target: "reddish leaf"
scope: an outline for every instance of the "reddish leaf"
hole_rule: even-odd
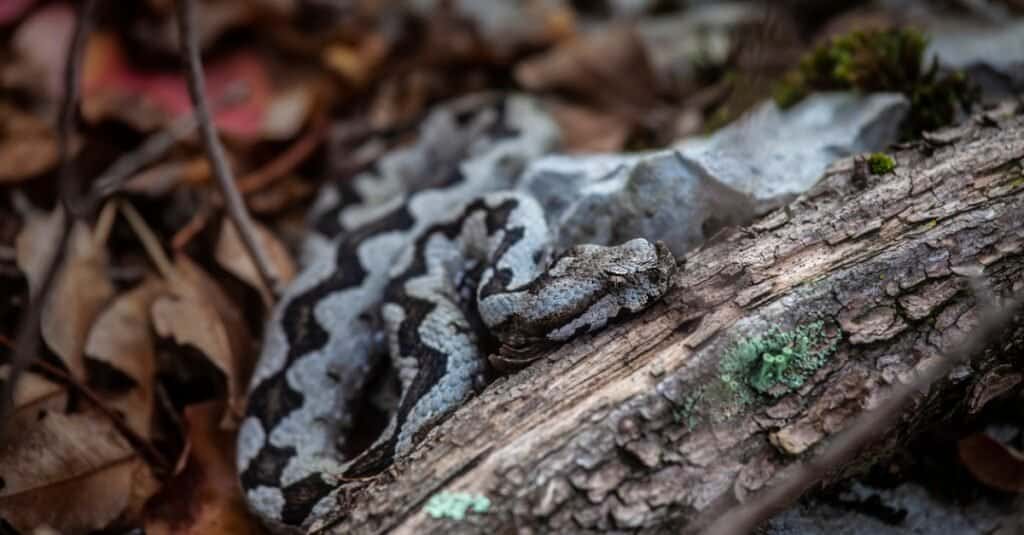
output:
[[[183,471],[170,481],[163,491],[148,504],[145,525],[146,535],[221,535],[265,532],[248,512],[238,485],[234,462],[235,456],[235,433],[221,430],[217,422],[224,409],[222,403],[212,402],[186,407],[185,412],[189,445],[188,461]]]
[[[1024,492],[1024,454],[1017,450],[996,440],[985,433],[976,433],[961,440],[958,445],[959,455],[964,465],[978,481],[997,489],[1010,492]]]
[[[115,117],[130,123],[142,130],[152,130],[165,124],[172,119],[191,112],[191,103],[183,76],[176,72],[155,72],[139,70],[129,63],[117,38],[111,34],[99,33],[90,38],[85,57],[82,106],[84,116],[94,122],[106,117]],[[226,93],[234,87],[244,86],[247,97],[242,104],[222,107],[215,115],[216,125],[227,134],[250,139],[262,137],[268,120],[268,107],[271,103],[271,81],[263,60],[252,52],[242,51],[227,57],[208,61],[204,67],[206,74],[206,95],[210,103],[224,102]]]

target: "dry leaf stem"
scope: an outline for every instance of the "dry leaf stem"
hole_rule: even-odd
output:
[[[20,323],[7,379],[0,388],[0,437],[4,436],[14,408],[14,393],[18,380],[25,369],[35,358],[39,350],[40,330],[43,306],[52,290],[67,251],[70,234],[73,198],[71,193],[75,188],[75,174],[70,155],[71,139],[75,123],[79,94],[79,80],[86,38],[91,28],[94,0],[85,0],[78,11],[73,35],[65,58],[63,92],[57,128],[59,162],[58,189],[61,198],[59,208],[64,215],[58,239],[54,241],[41,281],[35,294],[30,296],[28,309]]]
[[[204,90],[205,84],[202,70],[196,24],[195,0],[176,0],[180,47],[185,65],[187,85],[198,122],[202,141],[225,202],[229,217],[239,232],[246,249],[258,271],[262,282],[269,291],[276,293],[278,288],[266,253],[257,239],[255,229],[250,215],[242,197],[236,186],[232,172],[226,161],[223,148],[217,135],[206,100]]]

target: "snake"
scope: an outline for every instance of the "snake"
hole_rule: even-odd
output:
[[[667,292],[677,263],[667,246],[638,237],[616,245],[582,244],[556,251],[558,229],[546,220],[544,204],[515,185],[528,164],[558,146],[558,127],[537,101],[523,95],[505,95],[482,104],[440,104],[420,123],[415,141],[387,152],[354,178],[329,182],[313,205],[300,260],[303,268],[283,293],[270,316],[249,389],[246,412],[239,427],[236,458],[242,492],[249,507],[274,533],[309,533],[347,514],[341,496],[350,482],[370,478],[387,470],[451,413],[486,386],[487,378],[529,363],[539,352],[645,309]],[[389,359],[401,392],[382,432],[366,447],[356,444],[356,415],[374,389],[372,378],[384,359]]]

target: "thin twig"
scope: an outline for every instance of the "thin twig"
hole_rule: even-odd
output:
[[[121,156],[98,178],[94,181],[90,193],[90,200],[96,203],[120,190],[125,182],[145,167],[165,156],[177,142],[191,134],[198,127],[197,113],[190,113],[175,119],[165,128],[149,136],[138,148]],[[231,105],[245,98],[248,91],[241,83],[230,86],[221,97],[212,104],[215,110]]]
[[[66,55],[64,74],[64,90],[58,122],[58,152],[60,163],[58,187],[61,197],[58,208],[64,215],[58,238],[53,243],[53,249],[47,260],[41,281],[34,295],[30,295],[28,310],[20,323],[7,379],[0,388],[0,439],[4,436],[14,408],[14,392],[21,375],[30,362],[36,358],[39,348],[39,341],[43,307],[53,288],[59,269],[63,262],[69,242],[75,177],[70,155],[71,138],[78,104],[78,82],[85,45],[85,41],[91,27],[92,13],[95,0],[84,0],[76,18],[75,30]]]
[[[860,415],[808,461],[794,465],[776,477],[776,482],[750,497],[748,501],[733,506],[720,514],[710,509],[691,525],[706,535],[749,534],[754,528],[791,505],[806,491],[838,467],[844,466],[864,447],[885,434],[904,413],[906,406],[919,394],[928,390],[933,383],[945,376],[955,367],[983,351],[1012,319],[1020,304],[1018,299],[1008,299],[1001,308],[994,305],[983,305],[978,327],[962,343],[935,363],[918,372],[914,380],[893,387],[887,397],[876,407]]]
[[[58,187],[61,202],[69,215],[75,215],[76,201],[79,192],[77,182],[72,175],[71,144],[78,108],[82,62],[86,40],[91,29],[92,21],[91,15],[96,0],[86,0],[79,11],[73,36],[67,53],[63,75],[63,93],[59,114],[57,147],[60,164]]]
[[[126,202],[119,202],[118,204],[121,212],[125,217],[157,269],[166,280],[173,282],[177,277],[177,272],[173,264],[165,253],[158,238],[146,223],[144,219],[132,205]]]
[[[189,221],[174,234],[171,240],[171,249],[176,252],[181,251],[203,230],[210,219],[212,209],[210,205],[211,201],[207,200],[202,200],[200,205],[192,215]]]
[[[254,192],[264,188],[278,178],[287,174],[306,159],[320,144],[327,131],[328,122],[325,114],[317,114],[312,121],[307,131],[287,149],[264,166],[242,177],[238,182],[238,187],[241,192],[246,194]]]
[[[258,240],[255,228],[243,199],[237,188],[209,111],[204,92],[205,83],[201,65],[200,52],[196,28],[195,0],[176,0],[180,47],[186,69],[187,85],[199,125],[202,140],[226,205],[228,215],[241,236],[243,244],[257,269],[262,282],[271,293],[276,293],[278,288],[268,257]]]

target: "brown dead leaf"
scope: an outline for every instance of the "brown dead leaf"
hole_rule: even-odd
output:
[[[68,3],[50,3],[28,16],[18,27],[12,39],[12,46],[17,56],[17,62],[25,67],[20,70],[34,72],[38,75],[33,79],[24,78],[16,81],[25,89],[36,90],[54,103],[63,93],[63,82],[62,78],[67,50],[73,33],[75,21],[75,11]]]
[[[185,418],[188,429],[188,460],[183,471],[170,481],[159,495],[155,496],[147,506],[145,528],[147,535],[218,535],[264,533],[263,529],[247,510],[237,482],[235,464],[235,433],[222,431],[217,422],[224,411],[224,405],[218,401],[185,407]]]
[[[563,150],[568,153],[597,152],[614,152],[622,150],[629,134],[631,125],[620,116],[585,107],[559,102],[550,104],[549,108],[562,133]]]
[[[29,370],[20,376],[13,395],[14,401],[13,405],[16,411],[37,412],[41,410],[59,410],[64,407],[67,401],[67,391],[64,386],[53,382]],[[0,369],[0,380],[6,380],[10,372],[10,365],[2,365]]]
[[[250,286],[265,293],[269,290],[264,288],[258,272],[251,258],[242,242],[236,226],[225,216],[221,223],[219,236],[216,246],[215,257],[220,265]],[[272,233],[259,223],[254,222],[254,226],[261,244],[268,257],[273,276],[282,283],[287,283],[294,278],[296,266],[287,249]],[[272,302],[268,294],[268,302]]]
[[[568,41],[548,52],[519,64],[515,72],[516,80],[526,88],[535,91],[561,91],[570,93],[608,110],[620,113],[633,114],[649,108],[658,101],[659,91],[658,78],[648,58],[645,47],[630,26],[617,26],[593,31]]]
[[[355,45],[339,44],[331,45],[324,48],[321,54],[321,60],[326,67],[342,76],[347,82],[356,88],[361,89],[365,88],[375,76],[378,68],[386,58],[391,48],[392,43],[381,34],[371,33]]]
[[[73,377],[80,380],[84,377],[82,354],[90,327],[104,305],[114,295],[113,287],[107,276],[107,258],[103,243],[105,237],[96,235],[82,223],[75,222],[68,244],[68,250],[52,291],[43,307],[41,325],[43,339],[52,351],[58,355]],[[16,241],[17,263],[29,280],[34,295],[37,291],[63,222],[63,212],[58,209],[49,214],[33,210],[26,213],[24,226]]]
[[[5,103],[0,103],[0,182],[14,182],[34,177],[52,168],[57,163],[57,147],[55,135],[47,123],[32,115],[21,111]]]
[[[224,414],[224,425],[233,425],[240,418],[244,402],[246,381],[252,366],[252,338],[241,311],[208,274],[186,256],[178,255],[175,260],[175,271],[179,275],[169,282],[172,295],[162,296],[154,301],[150,312],[156,332],[159,336],[172,339],[179,345],[191,347],[199,351],[225,375],[230,410]]]
[[[35,3],[35,0],[8,0],[0,4],[0,26],[2,26],[13,22]]]
[[[1009,492],[1019,493],[1024,491],[1024,453],[998,441],[985,433],[978,432],[959,441],[958,448],[961,461],[975,479],[993,488]]]
[[[5,484],[0,490],[0,515],[16,529],[25,532],[46,524],[66,534],[86,533],[109,526],[115,519],[137,515],[147,498],[155,492],[157,485],[150,471],[108,419],[92,413],[65,414],[45,410],[35,411],[18,411],[10,425],[19,431],[0,446],[0,478]]]
[[[246,196],[246,202],[253,214],[278,214],[315,194],[315,188],[311,183],[295,175],[289,175],[272,183],[265,187]]]
[[[89,382],[108,408],[118,411],[124,418],[127,425],[139,436],[145,438],[151,438],[151,423],[155,407],[154,393],[156,374],[155,342],[151,328],[148,312],[156,298],[167,291],[164,283],[157,279],[147,279],[137,287],[120,295],[101,313],[92,327],[85,348],[86,359],[105,365],[97,368],[97,373],[123,376],[120,381],[105,381],[90,374]],[[124,383],[123,378],[129,379],[131,383],[126,389],[123,385],[112,385],[107,383]]]

